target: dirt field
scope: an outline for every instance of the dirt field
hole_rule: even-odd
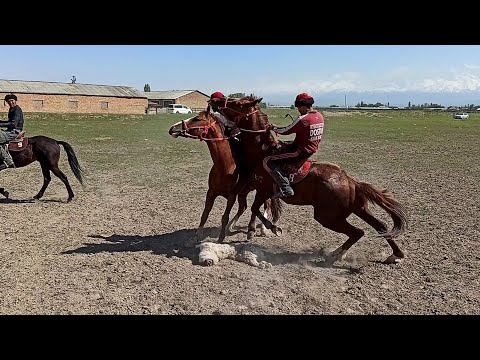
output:
[[[323,228],[313,220],[312,208],[287,205],[279,224],[285,230],[282,236],[255,237],[254,241],[272,261],[272,268],[261,269],[227,258],[211,268],[197,264],[198,250],[183,247],[198,225],[207,188],[206,179],[211,162],[204,144],[185,139],[166,139],[162,152],[137,165],[141,149],[129,156],[122,146],[99,148],[97,142],[108,142],[109,134],[90,144],[73,144],[86,173],[86,184],[83,190],[69,169],[62,149],[62,168],[69,178],[77,197],[66,204],[67,193],[62,183],[54,177],[41,202],[30,200],[40,188],[42,179],[39,163],[1,173],[2,186],[10,191],[11,199],[0,199],[2,230],[0,234],[0,314],[480,314],[480,279],[478,170],[477,148],[460,143],[450,143],[448,150],[453,157],[443,158],[445,148],[441,142],[415,149],[404,143],[389,147],[384,143],[367,149],[353,145],[343,152],[335,152],[345,145],[333,138],[325,142],[325,153],[329,158],[355,156],[362,165],[352,168],[353,175],[380,187],[388,187],[407,208],[409,224],[407,231],[397,241],[406,254],[405,260],[396,266],[379,263],[391,253],[387,243],[359,219],[351,216],[351,222],[365,230],[366,234],[347,254],[346,259],[329,268],[316,266],[308,259],[321,248],[336,249],[346,238]],[[207,240],[214,241],[219,232],[220,220],[226,201],[218,197],[206,226]],[[243,241],[249,216],[249,211],[240,219],[241,231],[226,238],[228,242]],[[173,161],[165,151],[176,145],[186,161]],[[113,156],[110,162],[97,157],[103,151]],[[376,215],[391,224],[380,208],[374,208]],[[373,154],[383,154],[385,159],[367,161]],[[470,159],[459,165],[454,161],[455,157]]]

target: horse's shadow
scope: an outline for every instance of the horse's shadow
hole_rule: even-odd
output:
[[[198,265],[198,259],[199,249],[191,244],[191,238],[196,234],[196,229],[184,229],[165,234],[148,236],[126,235],[113,234],[109,236],[97,235],[89,235],[90,238],[102,239],[108,242],[99,244],[95,243],[85,243],[84,246],[77,249],[61,252],[64,254],[81,253],[86,254],[92,254],[104,252],[123,252],[150,251],[155,254],[162,255],[169,257],[175,256],[190,259],[192,263]],[[204,237],[218,235],[220,231],[216,228],[204,228]]]
[[[85,243],[82,247],[75,249],[62,252],[62,254],[94,254],[104,252],[123,252],[150,251],[155,254],[170,257],[174,256],[182,258],[188,258],[195,265],[201,265],[198,260],[200,249],[196,246],[192,246],[191,239],[196,233],[196,229],[185,229],[159,235],[145,236],[138,236],[113,234],[109,236],[97,235],[89,235],[90,238],[103,239],[108,243]],[[318,252],[307,253],[283,252],[276,252],[259,245],[254,245],[262,254],[267,262],[273,265],[292,264],[303,264],[313,266],[319,266],[315,261],[318,257]],[[215,243],[221,230],[219,228],[209,228],[204,228],[204,233],[203,240],[210,236]],[[328,267],[340,269],[345,269],[351,272],[358,272],[358,269],[354,269],[346,266],[333,265]],[[232,245],[242,243],[247,243],[244,241],[225,242]]]
[[[32,203],[67,203],[67,201],[56,199],[40,199],[42,200],[32,198],[30,199],[20,199],[4,198],[0,198],[0,203],[7,204],[11,204]]]

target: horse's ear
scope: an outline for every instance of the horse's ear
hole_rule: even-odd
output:
[[[263,99],[263,96],[262,98],[258,98],[256,101],[256,104],[260,104]]]

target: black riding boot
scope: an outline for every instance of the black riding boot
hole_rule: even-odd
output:
[[[280,169],[280,167],[276,167],[273,171],[272,173],[272,177],[275,181],[279,187],[279,192],[278,192],[271,197],[271,199],[274,199],[282,197],[288,197],[294,195],[294,192],[287,177],[286,177]]]

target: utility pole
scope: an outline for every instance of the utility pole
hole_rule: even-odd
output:
[[[347,97],[345,93],[345,108],[347,108]]]

